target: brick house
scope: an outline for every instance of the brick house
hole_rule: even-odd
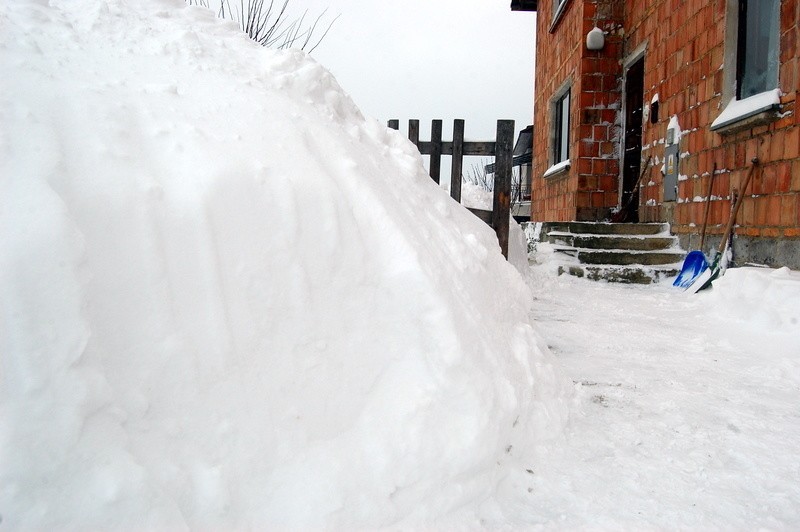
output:
[[[759,160],[738,215],[733,254],[737,263],[751,262],[800,269],[800,113],[796,108],[800,71],[798,55],[800,0],[512,0],[511,9],[537,11],[532,188],[532,221],[603,221],[628,204],[627,221],[667,221],[686,249],[696,248],[708,205],[708,239],[713,246],[719,240],[754,156]]]

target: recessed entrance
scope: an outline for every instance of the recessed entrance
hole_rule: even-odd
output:
[[[644,72],[644,55],[629,66],[625,73],[624,93],[625,103],[625,124],[622,169],[622,181],[620,205],[628,210],[623,215],[626,222],[639,222],[638,207],[638,183],[641,170],[641,161],[643,114]]]

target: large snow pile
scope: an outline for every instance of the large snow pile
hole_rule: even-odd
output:
[[[516,452],[558,432],[566,414],[565,389],[527,320],[531,299],[517,271],[502,260],[493,232],[432,184],[412,146],[401,135],[363,117],[326,70],[299,52],[269,52],[205,9],[185,6],[182,0],[16,0],[0,6],[0,124],[0,438],[0,514],[9,528],[332,526],[472,522],[482,502],[489,500]]]
[[[713,284],[720,289],[708,291],[708,299],[718,315],[729,320],[740,322],[741,326],[758,331],[771,331],[800,335],[800,273],[785,267],[777,269],[749,268],[727,269],[726,274]]]

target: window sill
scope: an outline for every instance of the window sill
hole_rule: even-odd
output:
[[[760,125],[771,123],[777,119],[780,108],[780,89],[768,91],[740,100],[731,100],[722,112],[711,125],[710,129],[722,135],[733,133]]]
[[[569,159],[565,160],[552,166],[545,171],[542,178],[551,178],[567,174],[570,168],[571,164]]]
[[[561,2],[553,16],[553,20],[551,24],[549,29],[549,33],[553,33],[561,20],[568,4],[570,0],[565,0]]]

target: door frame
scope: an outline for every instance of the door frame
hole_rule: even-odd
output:
[[[621,141],[619,159],[619,164],[618,207],[622,209],[624,196],[624,182],[625,164],[626,138],[628,107],[627,87],[628,73],[631,67],[638,62],[642,61],[642,107],[643,111],[642,122],[642,130],[640,136],[640,144],[643,148],[645,119],[644,114],[644,110],[647,104],[644,100],[645,85],[644,87],[645,64],[648,46],[648,40],[638,46],[634,51],[626,56],[622,63],[621,106],[622,120]],[[636,211],[638,220],[638,210],[639,206],[637,201],[637,204],[632,206]],[[641,172],[641,156],[639,171]]]

